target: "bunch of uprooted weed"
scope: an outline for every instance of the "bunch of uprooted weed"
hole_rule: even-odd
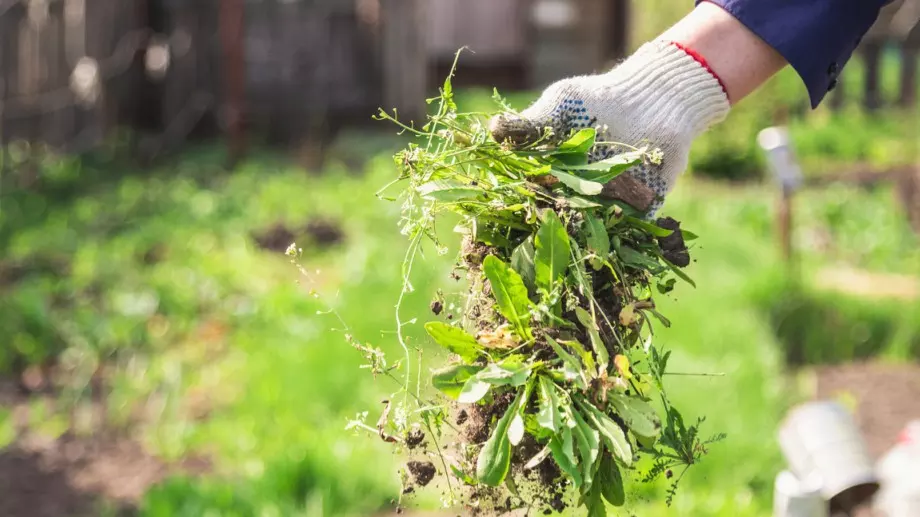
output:
[[[496,141],[484,123],[487,113],[462,113],[455,104],[449,76],[436,100],[439,109],[421,129],[406,125],[382,110],[377,118],[394,122],[418,139],[394,157],[401,175],[381,193],[398,185],[403,206],[402,231],[411,241],[404,264],[404,288],[397,307],[397,334],[406,356],[394,365],[387,365],[380,351],[353,343],[366,354],[371,370],[391,376],[401,369],[404,400],[418,407],[397,406],[398,417],[390,418],[389,404],[376,429],[357,421],[353,423],[425,456],[409,463],[404,478],[404,494],[431,482],[438,462],[452,496],[457,482],[464,486],[462,504],[472,509],[499,511],[524,506],[557,511],[571,504],[587,507],[590,515],[605,515],[605,501],[615,506],[624,504],[624,471],[633,470],[643,456],[650,457],[649,469],[636,478],[645,483],[699,461],[709,442],[698,438],[699,422],[688,426],[669,400],[663,383],[669,355],[653,346],[651,317],[671,325],[655,308],[653,292],[670,292],[678,278],[692,282],[680,269],[690,261],[684,241],[695,238],[672,219],[648,220],[613,191],[620,174],[637,165],[654,166],[660,154],[622,145],[626,152],[589,164],[591,150],[613,143],[598,142],[594,128],[556,136],[547,130],[536,142],[522,147]],[[432,401],[423,396],[420,361],[412,372],[413,355],[402,333],[401,298],[412,290],[408,277],[423,240],[430,239],[444,253],[434,228],[445,212],[461,218],[455,229],[464,236],[457,269],[465,271],[469,286],[459,319],[447,314],[424,325],[432,339],[451,353],[449,361],[435,370],[429,381],[445,398]],[[442,301],[432,303],[434,314],[442,314]],[[496,92],[499,110],[509,110]],[[436,449],[429,451],[424,428]],[[683,471],[673,481],[668,502]]]

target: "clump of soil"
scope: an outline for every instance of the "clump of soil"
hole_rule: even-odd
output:
[[[417,447],[422,444],[425,438],[424,432],[419,429],[415,429],[417,430],[410,431],[406,439],[406,445],[409,449],[413,449]]]
[[[664,256],[668,261],[679,267],[685,267],[689,265],[690,261],[689,252],[684,241],[679,222],[669,216],[664,218],[659,218],[656,222],[659,227],[673,231],[670,235],[658,238],[658,242]]]
[[[428,461],[409,461],[407,464],[407,468],[412,475],[416,484],[422,487],[426,486],[434,478],[436,471],[434,464]]]

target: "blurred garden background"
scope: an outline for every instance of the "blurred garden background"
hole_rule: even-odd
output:
[[[466,111],[493,111],[493,86],[521,109],[555,78],[605,69],[693,8],[690,0],[221,0],[0,0],[0,516],[322,516],[387,515],[396,511],[399,461],[376,436],[345,429],[347,422],[366,410],[373,423],[395,385],[358,368],[363,357],[343,339],[342,324],[326,311],[330,302],[360,340],[394,351],[394,307],[402,286],[401,263],[408,242],[398,232],[399,206],[374,194],[396,176],[392,155],[410,141],[371,117],[379,106],[420,121],[459,47],[466,46],[456,77],[459,106]],[[728,433],[701,464],[688,471],[671,509],[663,503],[667,485],[629,495],[629,516],[770,516],[774,476],[784,467],[776,440],[777,425],[792,404],[817,397],[837,398],[854,409],[875,457],[886,451],[908,419],[920,417],[920,117],[917,76],[919,2],[898,1],[879,21],[841,75],[840,84],[819,109],[809,110],[805,88],[792,70],[785,70],[694,145],[689,170],[663,210],[697,235],[688,272],[698,286],[681,285],[659,304],[673,326],[657,329],[677,371],[721,374],[670,377],[671,391],[688,415],[705,415],[704,432]],[[761,129],[786,125],[805,179],[785,204],[756,139]],[[430,301],[447,282],[459,239],[443,232],[451,252],[441,257],[431,249],[415,268],[403,314],[426,315]],[[440,493],[412,498],[406,512],[438,516]],[[318,282],[307,286],[285,251],[292,242],[303,249],[302,265]],[[424,331],[417,325],[405,328],[414,343],[427,347]],[[788,235],[783,230],[783,206],[791,216]]]

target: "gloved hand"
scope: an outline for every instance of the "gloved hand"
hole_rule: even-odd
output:
[[[490,128],[495,139],[521,145],[533,142],[542,135],[542,128],[549,127],[562,139],[573,129],[593,127],[598,131],[597,142],[616,142],[640,147],[659,148],[663,156],[660,165],[644,162],[613,181],[628,189],[630,182],[646,186],[654,193],[643,206],[634,206],[652,217],[662,205],[664,198],[673,188],[677,178],[687,166],[690,146],[694,139],[712,125],[724,119],[731,107],[723,85],[701,57],[677,44],[660,40],[646,43],[631,56],[607,73],[566,79],[550,85],[535,102],[518,116],[503,114],[492,119]],[[590,161],[597,161],[631,149],[611,144],[600,143],[591,152]]]

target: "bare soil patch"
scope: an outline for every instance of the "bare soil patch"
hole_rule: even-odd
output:
[[[7,517],[88,517],[97,515],[101,507],[115,508],[118,515],[132,515],[147,489],[172,473],[203,474],[209,470],[209,463],[204,459],[190,458],[176,464],[170,464],[149,453],[142,445],[124,432],[102,426],[81,437],[69,430],[57,438],[46,437],[25,427],[23,415],[28,411],[30,397],[24,394],[14,382],[0,380],[0,405],[13,413],[18,435],[13,443],[0,450],[0,515]]]
[[[815,397],[822,399],[845,397],[856,402],[855,417],[873,458],[877,459],[894,445],[899,434],[910,420],[920,418],[920,364],[899,365],[866,362],[816,368],[816,381]]]

